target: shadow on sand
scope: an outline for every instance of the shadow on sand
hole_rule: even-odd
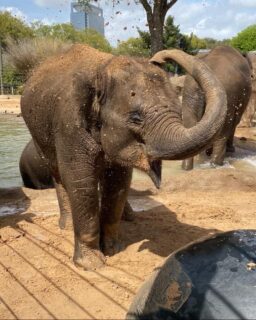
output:
[[[70,263],[73,234],[69,231],[60,231],[52,225],[40,223],[40,219],[30,224],[18,224],[23,220],[33,222],[33,214],[17,214],[17,215],[0,218],[0,227],[10,226],[14,231],[22,234],[21,240],[13,243],[9,242],[2,243],[12,256],[12,261],[0,258],[0,266],[10,274],[14,282],[25,290],[28,295],[32,297],[38,308],[43,308],[50,318],[58,319],[63,317],[62,310],[57,309],[53,312],[51,299],[43,300],[40,292],[33,293],[33,288],[22,279],[22,270],[27,267],[32,268],[34,272],[44,278],[48,287],[58,293],[59,299],[63,300],[68,299],[71,309],[75,307],[79,310],[79,314],[83,313],[85,318],[96,319],[94,305],[90,309],[84,300],[76,297],[76,284],[73,291],[69,290],[64,282],[70,277],[76,277],[78,283],[84,283],[86,290],[86,294],[90,294],[88,287],[95,291],[105,299],[117,309],[121,310],[125,314],[128,308],[113,293],[113,286],[106,290],[106,283],[120,287],[129,294],[134,295],[135,293],[126,283],[121,281],[119,277],[112,276],[99,269],[93,272],[99,280],[97,284],[88,277],[88,273],[75,268]],[[121,221],[121,239],[125,248],[140,241],[138,252],[146,250],[160,256],[165,257],[175,250],[194,240],[211,233],[216,230],[202,228],[186,224],[179,221],[176,213],[172,211],[161,203],[154,200],[155,204],[153,208],[136,213],[134,222]],[[25,204],[23,213],[30,205],[30,201],[23,192],[21,188],[17,188],[10,190],[0,190],[0,196],[4,195],[5,200],[4,205],[14,203],[21,203]],[[113,270],[112,274],[123,274],[127,277],[142,281],[140,277],[123,267],[121,262],[116,266],[112,264],[109,268]],[[131,191],[132,196],[143,201],[151,201],[152,192],[150,190],[142,191]],[[47,270],[53,263],[64,269],[65,276],[61,281]],[[18,309],[12,308],[10,303],[8,304],[3,290],[0,299],[8,311],[15,317]],[[39,269],[37,265],[39,258],[46,267]],[[28,253],[28,248],[35,252],[35,256],[38,256],[37,261],[33,260],[34,255]],[[39,230],[43,233],[44,237],[37,236]],[[10,268],[14,263],[16,270]],[[63,246],[63,242],[67,241],[67,246]],[[31,317],[36,317],[36,311]],[[22,240],[22,245],[17,243]],[[76,318],[76,313],[71,315]],[[15,264],[15,260],[20,261]],[[3,200],[0,205],[3,205]]]

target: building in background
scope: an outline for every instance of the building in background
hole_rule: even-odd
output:
[[[70,19],[71,23],[76,29],[83,30],[88,28],[93,29],[100,33],[100,34],[104,35],[104,24],[103,11],[101,8],[91,4],[85,7],[76,2],[71,2],[71,10]]]

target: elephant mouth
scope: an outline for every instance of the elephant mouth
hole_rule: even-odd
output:
[[[159,189],[161,184],[161,180],[162,166],[161,160],[154,160],[149,163],[150,167],[147,173],[148,173],[149,176],[157,189]]]

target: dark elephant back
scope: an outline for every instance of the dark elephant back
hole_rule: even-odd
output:
[[[212,141],[213,143],[208,145],[206,154],[211,155],[211,162],[215,165],[223,165],[225,151],[234,152],[233,139],[236,127],[240,121],[243,114],[249,101],[252,88],[251,80],[252,70],[247,58],[245,57],[235,49],[227,46],[218,46],[207,54],[198,55],[198,59],[203,60],[222,84],[225,90],[227,98],[227,113],[222,127]],[[182,106],[182,114],[184,126],[190,128],[196,125],[201,119],[205,111],[205,95],[199,86],[191,76],[186,76],[184,84]],[[193,167],[193,158],[188,158],[183,163],[183,168],[190,171]]]
[[[238,124],[250,98],[251,90],[251,77],[252,71],[247,59],[235,49],[228,46],[218,46],[211,51],[210,53],[201,55],[198,58],[203,60],[210,68],[221,82],[224,87],[227,94],[227,100],[228,110],[225,123],[223,126],[223,134],[230,131],[232,127]],[[191,109],[183,114],[185,118],[187,113],[195,112],[198,122],[203,115],[205,102],[203,92],[193,78],[189,76],[187,76],[185,81],[183,95],[184,103],[189,105],[184,107]],[[187,127],[192,126],[188,124]]]

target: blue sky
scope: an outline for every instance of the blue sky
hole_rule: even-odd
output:
[[[175,22],[180,25],[181,31],[188,34],[192,32],[201,37],[213,37],[219,39],[230,38],[249,25],[256,24],[256,0],[179,0],[168,13],[175,17]],[[104,11],[104,17],[107,24],[105,28],[105,34],[107,39],[114,45],[120,40],[125,40],[130,37],[137,35],[136,26],[146,31],[146,18],[145,13],[141,5],[136,5],[133,0],[121,0],[122,3],[113,8],[111,0],[98,0]],[[70,0],[0,0],[0,10],[7,10],[29,22],[36,20],[41,20],[47,24],[63,22],[69,22],[70,4]],[[130,2],[130,6],[126,4]]]

